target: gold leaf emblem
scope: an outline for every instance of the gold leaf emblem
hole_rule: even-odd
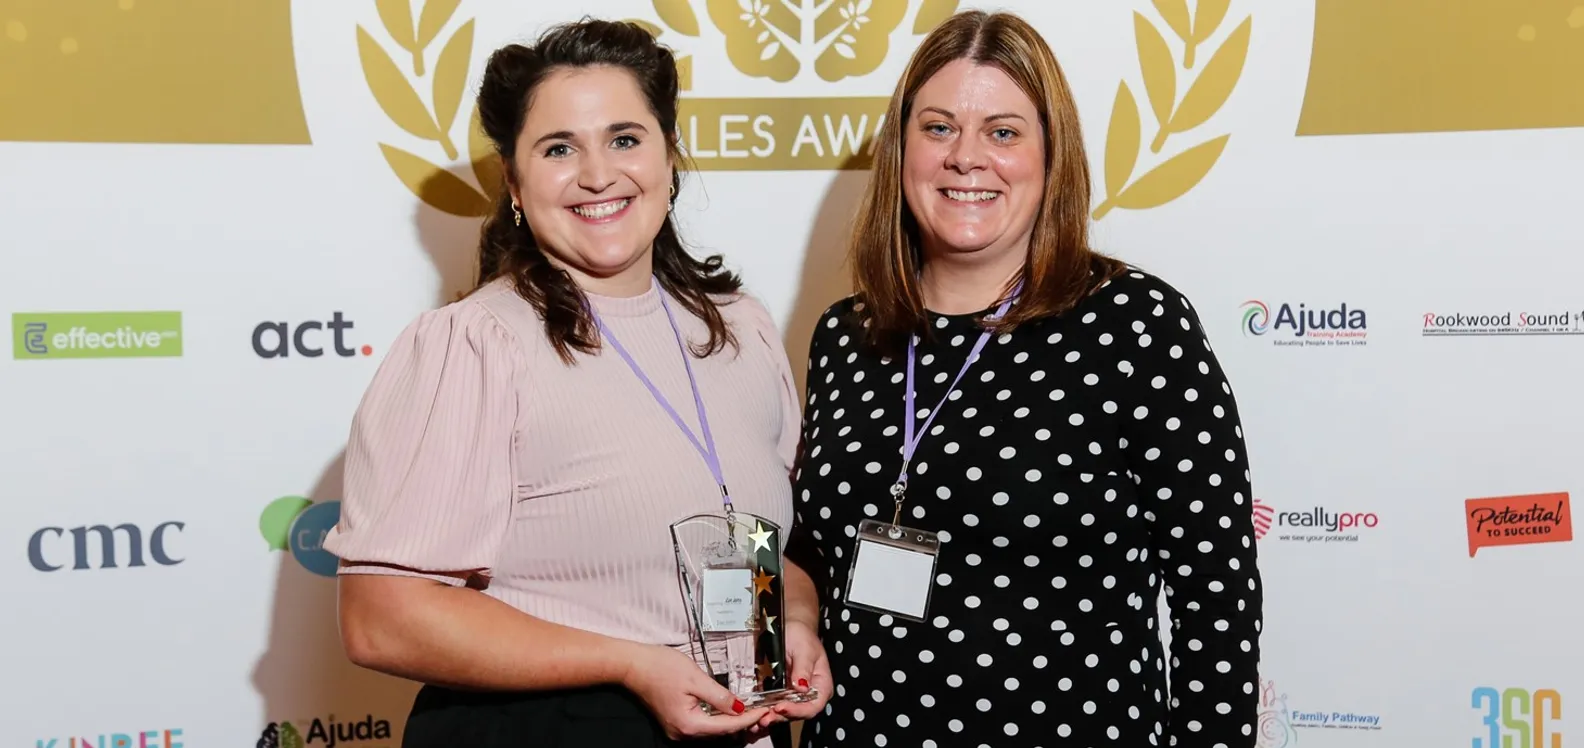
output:
[[[926,34],[945,21],[955,13],[959,4],[958,0],[925,0],[915,18],[913,29],[914,35],[922,35]]]
[[[889,52],[889,35],[900,26],[909,8],[909,0],[829,0],[819,3],[778,0],[705,0],[709,18],[725,37],[728,60],[739,72],[752,77],[787,83],[809,68],[824,81],[833,82],[869,74],[879,67]],[[949,14],[958,3],[926,0],[915,20],[915,28],[934,28],[930,18]],[[684,35],[688,29],[675,23],[661,11],[661,22]],[[684,0],[676,0],[675,4],[692,9]]]
[[[1160,153],[1171,136],[1185,134],[1207,123],[1227,102],[1243,71],[1249,49],[1252,17],[1246,18],[1218,47],[1179,100],[1176,64],[1168,40],[1147,16],[1134,13],[1134,32],[1145,92],[1157,128],[1149,144],[1150,152]],[[1105,154],[1105,198],[1092,214],[1098,220],[1114,208],[1141,210],[1161,206],[1188,193],[1208,175],[1224,150],[1230,134],[1214,137],[1176,154],[1134,179],[1144,140],[1138,103],[1124,80],[1119,86],[1108,127]],[[1199,0],[1191,17],[1185,0],[1153,0],[1154,7],[1183,48],[1182,68],[1193,69],[1197,48],[1212,37],[1227,15],[1230,0]]]
[[[447,162],[461,157],[453,135],[462,107],[474,42],[474,19],[465,20],[440,47],[431,74],[427,73],[424,60],[460,7],[460,0],[428,0],[420,10],[415,23],[407,0],[374,0],[382,26],[396,47],[410,55],[414,83],[390,54],[361,24],[357,27],[359,57],[366,81],[379,107],[397,128],[436,147]],[[393,174],[417,197],[434,208],[457,216],[474,217],[486,215],[503,185],[498,157],[480,126],[475,107],[468,117],[466,147],[476,185],[420,154],[382,142],[378,146]],[[425,81],[429,95],[427,103],[419,92]]]

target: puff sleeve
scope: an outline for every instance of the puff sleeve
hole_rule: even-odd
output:
[[[345,462],[345,489],[339,522],[325,538],[324,548],[343,560],[341,573],[377,573],[421,576],[460,585],[464,580],[443,573],[489,573],[509,525],[515,490],[513,454],[521,357],[514,340],[483,307],[463,302],[422,314],[402,332],[379,367],[354,416]]]

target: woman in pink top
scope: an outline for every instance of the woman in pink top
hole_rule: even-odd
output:
[[[724,481],[736,508],[791,528],[790,474],[802,425],[793,380],[772,319],[715,257],[699,262],[685,252],[669,215],[677,184],[677,76],[674,57],[635,24],[587,21],[552,29],[533,46],[509,45],[491,55],[478,98],[481,123],[501,155],[506,188],[482,232],[480,286],[465,299],[419,316],[393,344],[359,407],[348,448],[342,517],[324,545],[341,559],[340,624],[348,657],[364,667],[423,682],[406,729],[404,746],[668,746],[692,737],[717,745],[763,744],[771,724],[815,715],[831,690],[830,674],[809,615],[783,623],[789,684],[823,695],[812,702],[748,710],[697,663],[668,527],[687,515],[721,511]],[[801,569],[783,567],[788,598],[809,597],[813,586]]]

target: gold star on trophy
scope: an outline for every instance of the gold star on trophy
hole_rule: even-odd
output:
[[[775,576],[764,573],[762,567],[753,578],[753,589],[756,594],[771,594],[770,584]]]
[[[772,534],[770,531],[763,528],[762,523],[755,521],[756,531],[747,536],[754,541],[754,550],[769,550],[768,541]]]
[[[765,630],[771,634],[775,634],[774,623],[777,617],[764,612],[765,626]]]
[[[774,665],[767,660],[761,659],[757,666],[757,677],[762,681],[769,679],[774,673]]]

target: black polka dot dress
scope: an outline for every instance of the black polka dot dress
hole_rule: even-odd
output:
[[[901,467],[905,360],[876,356],[860,344],[862,305],[849,298],[826,311],[812,340],[802,459],[796,486],[796,525],[786,551],[822,588],[822,634],[837,686],[826,711],[803,727],[803,748],[1111,746],[1253,747],[1262,599],[1252,527],[1250,477],[1235,399],[1189,302],[1163,280],[1130,269],[1066,313],[992,338],[923,437],[913,460],[902,524],[939,533],[942,544],[926,623],[914,623],[843,604],[856,528],[866,517],[889,522],[894,508],[888,492]],[[976,315],[931,315],[932,335],[918,343],[916,428],[940,400],[980,333],[974,321]],[[1155,617],[1163,585],[1171,608],[1172,645],[1165,654]]]

